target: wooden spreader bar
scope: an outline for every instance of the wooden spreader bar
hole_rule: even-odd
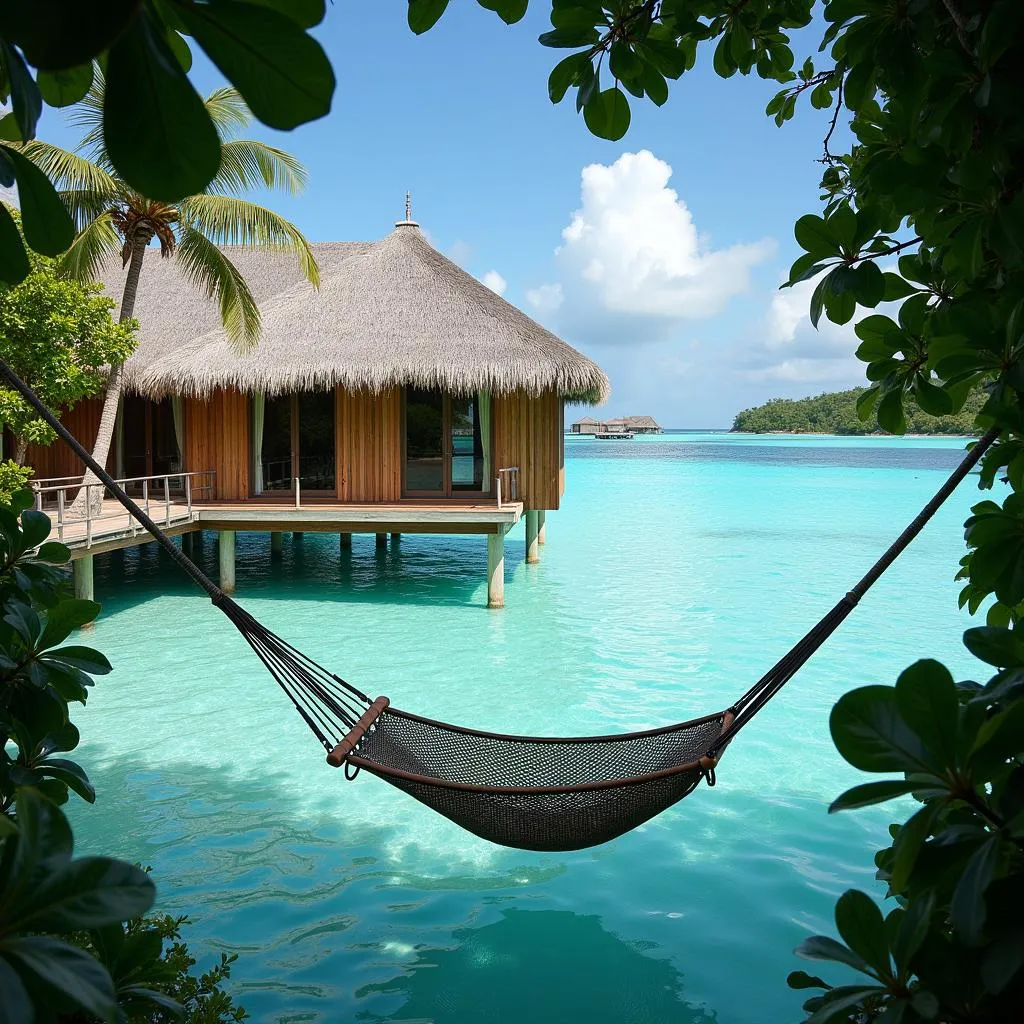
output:
[[[377,698],[355,724],[342,741],[337,744],[327,757],[327,762],[334,767],[340,767],[355,748],[375,721],[389,707],[389,701],[387,697],[382,696]]]

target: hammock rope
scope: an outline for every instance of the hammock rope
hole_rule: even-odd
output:
[[[327,752],[327,761],[351,779],[364,769],[489,841],[523,849],[552,851],[578,849],[604,843],[640,825],[691,793],[703,781],[715,785],[717,763],[727,746],[827,640],[879,578],[914,539],[1001,433],[994,427],[978,440],[928,503],[856,585],[729,709],[685,722],[635,733],[585,737],[526,737],[485,732],[421,717],[392,707],[386,697],[371,698],[270,631],[220,589],[127,494],[6,363],[0,360],[0,376],[20,394],[139,524],[143,526],[234,625]]]

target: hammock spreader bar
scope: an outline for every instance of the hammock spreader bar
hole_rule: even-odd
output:
[[[325,749],[330,765],[343,766],[349,779],[365,769],[488,841],[519,848],[548,851],[578,849],[603,843],[633,829],[692,792],[702,780],[714,786],[717,763],[729,742],[771,700],[846,618],[869,589],[917,535],[1000,434],[995,427],[978,440],[944,484],[863,578],[786,654],[729,708],[704,717],[643,732],[589,737],[529,737],[490,733],[432,720],[391,707],[386,697],[372,698],[318,664],[260,624],[207,577],[138,506],[2,360],[0,376],[24,398],[110,492],[234,624]]]

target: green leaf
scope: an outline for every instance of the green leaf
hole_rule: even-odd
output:
[[[112,164],[133,188],[150,198],[171,201],[203,191],[220,167],[220,142],[204,105],[183,71],[160,30],[154,26],[147,12],[143,10],[112,47],[108,55],[104,107],[104,138]]]
[[[564,97],[570,86],[574,84],[579,84],[578,76],[592,67],[590,61],[586,54],[574,54],[563,59],[555,66],[550,74],[548,82],[548,93],[552,103],[559,103]]]
[[[612,141],[618,141],[626,134],[630,121],[630,111],[628,102],[620,89],[610,88],[595,94],[584,108],[584,119],[589,130],[598,137]]]
[[[46,936],[21,936],[6,939],[1,947],[5,957],[18,963],[48,989],[55,990],[86,1011],[104,1020],[113,1020],[117,1009],[116,996],[113,983],[105,968],[89,954],[59,939]]]
[[[409,28],[417,35],[422,34],[434,26],[444,13],[450,0],[409,0],[407,15]]]
[[[1018,636],[1016,632],[1005,628],[984,626],[968,629],[964,634],[963,641],[968,650],[976,657],[989,664],[1002,668],[1020,667],[1024,665],[1024,642]]]
[[[914,379],[914,397],[918,404],[924,412],[934,416],[944,416],[953,413],[953,400],[947,391],[929,381],[923,373],[917,373]]]
[[[897,388],[887,391],[882,397],[878,407],[878,422],[883,429],[892,434],[901,435],[906,432],[906,422],[903,404],[903,391]]]
[[[5,147],[4,155],[13,166],[17,181],[19,202],[25,239],[31,248],[46,256],[58,256],[66,250],[74,238],[75,231],[74,224],[63,202],[48,178],[36,164],[17,150]]]
[[[21,515],[21,523],[24,536],[24,544],[26,549],[37,547],[48,537],[51,529],[51,523],[49,518],[45,513],[32,509],[25,509]]]
[[[78,599],[68,599],[60,602],[47,612],[45,625],[37,647],[38,651],[55,647],[62,642],[76,629],[94,620],[100,611],[100,605],[93,601]]]
[[[248,0],[248,2],[267,7],[287,16],[303,28],[311,28],[321,23],[325,17],[326,9],[325,0]]]
[[[33,80],[22,56],[16,49],[0,38],[0,55],[6,79],[4,92],[9,92],[11,106],[23,140],[35,139],[36,126],[42,111],[42,100],[37,83]]]
[[[861,770],[875,772],[897,771],[914,772],[931,772],[933,767],[920,740],[907,726],[900,715],[894,688],[876,685],[859,688],[844,694],[834,706],[830,716],[830,727],[833,740],[840,753],[848,763]]]
[[[805,215],[798,219],[794,227],[795,240],[809,253],[819,259],[825,257],[839,255],[839,245],[823,218],[813,215]]]
[[[843,810],[855,809],[887,801],[896,797],[908,794],[920,787],[920,782],[904,780],[885,780],[863,784],[851,788],[834,800],[829,809],[829,814]]]
[[[891,870],[890,887],[895,892],[901,892],[905,890],[923,844],[930,834],[933,827],[942,810],[941,804],[934,802],[925,805],[918,811],[900,828],[893,845],[893,858]]]
[[[654,65],[648,62],[643,62],[641,72],[640,81],[647,96],[658,106],[662,105],[668,100],[669,91],[666,79]]]
[[[977,781],[987,781],[1012,757],[1019,755],[1024,748],[1024,701],[1018,699],[986,720],[979,729],[969,757]]]
[[[824,1004],[803,1022],[807,1024],[837,1024],[841,1021],[855,1019],[849,1015],[849,1011],[888,993],[888,989],[880,986],[841,986],[833,989],[824,996]]]
[[[0,281],[9,286],[18,284],[30,273],[30,265],[21,235],[5,204],[0,203]],[[0,159],[3,155],[3,150],[0,146]]]
[[[863,306],[872,308],[882,301],[885,293],[885,281],[881,271],[873,260],[865,260],[858,264],[854,271],[855,279],[853,289],[854,294],[858,303]]]
[[[42,660],[48,663],[53,660],[72,666],[91,675],[103,675],[112,671],[112,667],[106,657],[100,652],[84,646],[68,646],[58,648],[49,652]]]
[[[950,918],[954,928],[967,944],[974,945],[979,942],[986,917],[985,893],[994,876],[1000,859],[1002,837],[997,833],[985,841],[970,857],[959,879],[950,904]]]
[[[86,857],[70,861],[58,870],[49,872],[36,887],[30,905],[16,915],[19,928],[36,931],[66,931],[97,928],[128,920],[144,913],[151,907],[155,897],[155,886],[145,871],[126,862],[106,857]]]
[[[894,301],[905,298],[915,293],[916,289],[909,283],[896,273],[889,272],[885,272],[883,276],[884,278],[884,284],[883,301]]]
[[[0,34],[19,45],[30,63],[41,70],[59,70],[85,64],[108,48],[132,18],[140,5],[140,0],[31,0],[31,3],[10,3],[0,6]]]
[[[35,1012],[29,995],[16,971],[4,958],[2,946],[0,946],[0,1016],[0,1024],[21,1024],[35,1019]]]
[[[44,101],[51,106],[60,108],[71,105],[83,99],[88,92],[93,82],[93,66],[90,62],[78,66],[56,71],[39,71],[37,79],[38,85]]]
[[[57,542],[48,542],[41,544],[35,556],[37,560],[54,565],[64,565],[69,561],[71,556],[70,549],[64,544]]]
[[[928,934],[935,905],[934,894],[930,892],[908,902],[906,910],[893,911],[900,914],[898,928],[891,944],[894,959],[899,970],[906,970],[911,961],[923,944]]]
[[[788,987],[798,990],[814,988],[821,988],[826,989],[831,987],[822,979],[816,976],[812,976],[803,971],[792,971],[787,977],[787,983]]]
[[[1024,929],[1018,929],[1011,933],[1000,933],[999,941],[992,944],[985,953],[981,968],[981,979],[988,991],[997,994],[1001,994],[1024,966]]]
[[[923,659],[913,664],[901,673],[895,687],[896,705],[903,720],[938,760],[937,764],[948,770],[955,770],[957,766],[957,738],[959,711],[959,700],[953,678],[945,666],[935,660]]]
[[[266,125],[281,130],[288,130],[326,115],[330,110],[335,84],[333,70],[320,44],[287,16],[271,9],[234,0],[210,0],[206,3],[178,6],[177,12],[189,31],[213,62],[236,87],[255,116]]]
[[[860,972],[870,975],[871,970],[869,966],[860,955],[832,938],[824,936],[811,936],[803,941],[794,951],[796,955],[804,959],[831,961],[847,965]]]
[[[632,81],[641,75],[643,68],[643,64],[630,45],[621,41],[617,41],[611,45],[609,56],[609,68],[614,78],[624,81]]]
[[[75,762],[65,759],[46,759],[35,763],[35,770],[50,778],[57,780],[74,792],[88,803],[95,803],[95,790],[83,769]]]
[[[838,931],[847,946],[865,961],[874,971],[883,977],[891,968],[888,943],[884,919],[877,905],[864,893],[858,890],[851,889],[844,892],[836,903],[835,918]]]

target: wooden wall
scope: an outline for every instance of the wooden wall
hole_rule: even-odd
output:
[[[84,475],[85,467],[65,443],[58,439],[50,446],[28,445],[25,463],[33,467],[37,478],[70,477]],[[82,400],[72,410],[64,412],[60,417],[61,421],[73,435],[90,452],[94,445],[102,411],[103,401],[101,396]],[[113,473],[117,464],[113,444],[106,468]],[[14,452],[5,450],[5,457],[11,458]]]
[[[336,477],[338,498],[342,501],[396,501],[402,496],[402,394],[400,389],[391,389],[379,395],[364,391],[354,393],[340,388],[336,391]]]
[[[240,500],[249,498],[250,450],[249,396],[231,389],[214,392],[209,400],[186,399],[185,404],[185,438],[184,471],[195,472],[211,469],[215,471],[215,498],[221,500]]]
[[[495,395],[493,401],[494,469],[512,466],[519,466],[519,495],[527,508],[553,510],[559,508],[559,499],[564,490],[563,401],[554,392],[531,398],[522,391],[508,395]]]

